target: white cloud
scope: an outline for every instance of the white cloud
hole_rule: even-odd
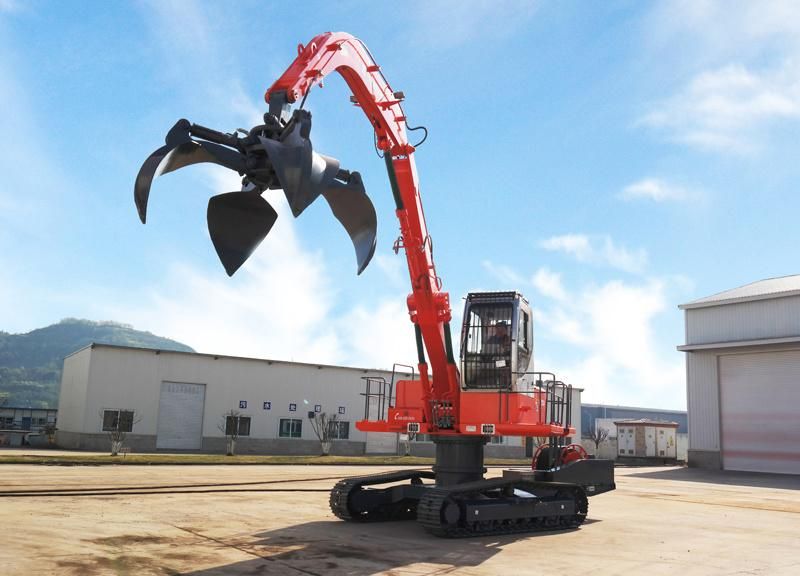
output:
[[[654,327],[668,307],[668,290],[683,291],[688,281],[683,277],[652,277],[630,282],[616,280],[569,289],[564,283],[560,274],[547,268],[539,268],[531,279],[533,286],[550,300],[539,300],[536,317],[537,332],[556,352],[548,351],[548,344],[537,343],[537,369],[554,371],[568,383],[585,389],[583,399],[589,402],[612,403],[670,408],[685,407],[683,359],[670,344],[665,344]],[[545,249],[563,252],[579,261],[609,266],[627,271],[642,272],[646,262],[646,252],[640,249],[632,251],[616,245],[609,236],[593,238],[580,233],[551,237],[541,243]]]
[[[278,213],[278,219],[267,237],[233,278],[228,278],[220,265],[209,272],[178,263],[170,265],[164,279],[140,290],[137,301],[98,306],[97,317],[125,319],[136,327],[179,340],[201,352],[320,363],[344,364],[375,368],[390,368],[395,361],[413,361],[415,357],[413,330],[402,294],[389,298],[376,295],[374,310],[359,306],[336,313],[338,292],[328,273],[322,252],[306,250],[297,235],[292,216],[280,190],[266,192],[265,197]],[[212,192],[238,189],[239,179],[235,173],[211,167],[206,169],[205,183]],[[210,239],[208,245],[209,258],[215,258]]]
[[[631,273],[641,273],[647,265],[647,252],[643,249],[632,251],[623,246],[619,246],[608,236],[591,237],[581,234],[567,234],[549,238],[541,242],[541,246],[545,249],[551,251],[563,252],[571,256],[580,262],[615,268]]]
[[[696,54],[698,58],[708,57],[713,58],[728,57],[735,53],[746,56],[762,52],[765,48],[800,46],[800,21],[797,17],[797,4],[795,0],[770,0],[766,2],[753,2],[746,0],[662,0],[656,4],[649,17],[649,32],[660,44],[667,46],[680,36],[685,44],[690,42],[702,47],[704,52]],[[676,49],[673,43],[672,50]]]
[[[557,300],[564,300],[567,296],[566,292],[562,284],[561,275],[552,271],[545,267],[537,270],[531,281],[534,287],[544,296]]]
[[[178,263],[170,267],[165,279],[144,290],[144,301],[110,309],[102,316],[127,319],[135,326],[185,342],[203,352],[324,362],[333,362],[340,353],[335,333],[326,321],[332,306],[334,289],[325,271],[321,253],[304,251],[295,233],[292,220],[281,191],[269,191],[266,196],[279,214],[276,224],[257,250],[231,280],[220,267],[209,273]],[[232,173],[209,169],[208,187],[214,191],[238,189],[238,177]],[[209,241],[209,254],[213,256],[213,249]]]
[[[481,262],[482,267],[492,276],[502,283],[508,286],[516,286],[521,285],[523,281],[522,276],[518,274],[515,270],[508,266],[496,264],[488,260],[485,260]]]
[[[325,267],[321,253],[306,251],[297,239],[288,210],[279,207],[283,200],[270,197],[280,214],[278,221],[268,237],[233,278],[227,278],[220,265],[218,272],[205,272],[178,263],[171,267],[165,279],[145,289],[141,302],[107,306],[98,312],[102,317],[125,318],[138,328],[169,336],[192,346],[202,352],[298,361],[354,365],[372,368],[390,368],[395,361],[413,362],[415,358],[413,328],[404,305],[406,296],[376,297],[374,309],[358,306],[334,315],[338,295]]]
[[[351,310],[336,321],[337,333],[342,343],[343,352],[341,359],[350,364],[366,367],[388,369],[396,362],[416,366],[416,352],[413,325],[410,321],[408,311],[405,305],[405,295],[399,293],[375,303],[369,310],[361,305]]]
[[[579,234],[568,234],[549,238],[541,242],[542,247],[551,251],[561,251],[573,256],[580,261],[586,261],[593,256],[594,252],[588,236]]]
[[[14,13],[20,11],[21,7],[20,3],[16,0],[0,0],[0,13]]]
[[[418,2],[407,12],[412,16],[414,45],[422,44],[439,48],[451,48],[480,37],[496,38],[509,36],[524,28],[538,9],[538,3],[527,0],[473,0],[466,2],[459,0],[439,0],[435,2],[425,1]]]
[[[647,199],[658,202],[686,200],[692,196],[692,192],[686,188],[672,184],[660,179],[652,178],[646,178],[630,184],[624,187],[618,196],[622,199],[627,200]]]
[[[685,387],[684,358],[674,348],[683,333],[676,325],[677,313],[673,304],[693,287],[691,281],[682,275],[638,276],[631,280],[616,279],[573,286],[566,282],[560,272],[543,266],[528,277],[530,281],[515,285],[524,290],[525,285],[532,286],[542,297],[534,300],[535,362],[535,370],[554,372],[567,383],[585,390],[584,401],[670,408],[685,408]],[[644,267],[645,254],[643,250],[632,251],[616,246],[609,236],[591,237],[579,233],[549,238],[541,243],[544,248],[564,253],[579,261],[639,271]],[[511,276],[522,276],[512,268],[493,265]],[[671,325],[676,330],[676,334],[666,335],[663,327]]]
[[[539,362],[539,368],[552,369],[568,383],[585,389],[583,400],[591,402],[635,404],[654,407],[675,408],[684,407],[684,382],[683,359],[671,346],[665,345],[656,338],[654,322],[667,306],[666,284],[663,280],[651,278],[639,283],[628,283],[616,280],[597,286],[590,286],[576,293],[575,297],[559,302],[543,314],[538,325],[538,334],[546,333],[549,338],[579,351],[575,360],[556,366],[544,366]]]
[[[656,104],[652,111],[641,119],[642,124],[665,131],[671,138],[695,147],[735,153],[749,153],[759,148],[764,131],[780,121],[796,121],[800,119],[800,70],[790,64],[778,70],[752,71],[745,66],[733,64],[698,74],[674,96]]]
[[[392,285],[397,286],[406,285],[407,272],[404,258],[400,256],[396,255],[391,256],[383,254],[375,254],[370,265],[376,265],[383,273]]]
[[[800,21],[797,17],[797,4],[791,0],[776,0],[764,3],[678,0],[668,0],[657,5],[650,15],[647,33],[660,52],[649,56],[689,79],[669,96],[651,105],[650,110],[639,119],[639,123],[665,134],[670,139],[696,148],[736,154],[748,154],[758,151],[768,143],[772,131],[786,123],[800,122]]]

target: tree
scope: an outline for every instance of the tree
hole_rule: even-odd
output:
[[[240,435],[240,427],[242,424],[242,417],[240,412],[234,409],[231,409],[223,415],[222,421],[217,427],[226,435],[226,456],[235,456],[236,442]]]
[[[308,411],[308,418],[314,431],[320,442],[322,456],[329,455],[333,440],[338,436],[338,429],[337,414],[329,415],[324,412],[320,412]]]
[[[119,452],[123,447],[128,433],[132,432],[134,425],[141,421],[141,416],[136,417],[134,411],[124,410],[105,410],[100,413],[104,430],[108,435],[111,445],[111,456],[117,456]]]
[[[599,445],[607,439],[609,435],[609,430],[600,426],[596,426],[590,429],[589,438],[595,443],[595,455],[599,450]]]
[[[57,430],[56,424],[52,422],[48,422],[42,429],[47,438],[48,442],[48,446],[53,447],[55,446],[55,438]]]

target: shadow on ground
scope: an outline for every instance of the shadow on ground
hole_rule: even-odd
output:
[[[792,475],[750,472],[742,472],[715,470],[709,470],[693,468],[672,468],[667,470],[651,471],[628,474],[628,476],[663,480],[697,482],[713,484],[795,490],[800,490],[800,476]]]
[[[414,521],[373,524],[355,524],[336,521],[322,521],[308,523],[257,534],[247,542],[228,544],[253,555],[253,559],[217,567],[185,573],[194,576],[274,574],[289,576],[294,574],[363,576],[387,572],[417,563],[431,564],[435,573],[450,573],[454,568],[477,567],[503,550],[504,546],[523,539],[529,539],[554,532],[460,539],[442,539],[429,535]]]

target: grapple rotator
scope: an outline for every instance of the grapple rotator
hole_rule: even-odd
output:
[[[242,190],[219,194],[210,198],[207,211],[209,233],[217,253],[228,275],[232,276],[248,258],[271,230],[279,214],[261,195],[267,189],[283,189],[293,215],[297,217],[321,195],[326,199],[335,217],[341,222],[354,244],[359,274],[366,268],[375,251],[377,222],[374,206],[366,193],[359,173],[341,169],[337,159],[314,152],[310,139],[311,113],[299,108],[290,115],[270,113],[264,114],[264,124],[229,134],[194,124],[184,119],[179,120],[167,134],[164,145],[149,156],[140,169],[135,182],[135,201],[141,222],[146,223],[148,201],[153,180],[157,177],[192,164],[214,163],[235,171],[242,176]]]

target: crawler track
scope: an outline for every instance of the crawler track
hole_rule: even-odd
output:
[[[412,519],[416,516],[416,507],[422,490],[430,489],[423,485],[422,479],[432,479],[436,476],[430,471],[412,470],[349,478],[337,483],[330,494],[330,508],[337,517],[346,521],[369,522]],[[397,483],[409,480],[409,484],[394,487],[370,488],[374,486]]]
[[[578,526],[587,518],[588,500],[583,488],[573,484],[550,482],[536,482],[516,479],[498,478],[442,487],[422,483],[422,479],[434,479],[434,473],[427,471],[404,471],[345,479],[336,484],[330,495],[331,510],[339,518],[346,521],[369,522],[410,519],[415,518],[430,533],[440,537],[453,538],[570,529]]]
[[[582,525],[588,510],[588,500],[583,489],[577,485],[549,483],[540,483],[491,479],[448,487],[437,487],[426,491],[417,507],[417,520],[430,533],[440,537],[453,538],[569,529]]]

